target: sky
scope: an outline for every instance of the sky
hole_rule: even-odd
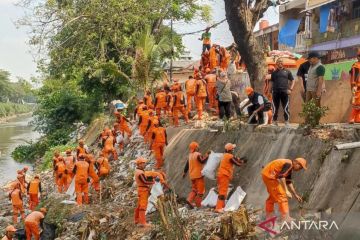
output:
[[[25,28],[17,28],[14,23],[15,21],[23,16],[23,10],[13,4],[18,0],[0,0],[0,69],[8,70],[11,74],[11,79],[15,80],[17,76],[28,79],[32,76],[36,76],[36,65],[30,52],[30,48],[27,44],[28,36]],[[212,14],[213,20],[209,23],[193,23],[193,24],[177,22],[174,25],[175,30],[179,33],[183,33],[195,31],[203,29],[209,24],[211,25],[224,19],[225,19],[224,0],[202,0],[202,2],[206,2],[212,6],[213,13]],[[226,21],[216,28],[212,30],[212,41],[221,45],[228,46],[234,41]],[[189,35],[183,37],[184,46],[191,51],[191,55],[195,58],[199,58],[201,52],[202,44],[198,39],[202,33],[199,34]],[[278,14],[276,8],[270,8],[265,14],[265,19],[269,20],[270,24],[278,23]]]

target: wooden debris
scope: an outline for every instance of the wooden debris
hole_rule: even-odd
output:
[[[220,230],[224,240],[230,239],[234,239],[240,237],[246,236],[248,233],[252,231],[252,226],[249,220],[248,214],[246,209],[242,204],[238,210],[229,214],[224,215],[221,220],[221,230]]]

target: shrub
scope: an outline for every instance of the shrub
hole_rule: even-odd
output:
[[[68,144],[66,145],[61,145],[53,147],[46,151],[44,155],[43,160],[40,167],[41,170],[45,170],[50,168],[52,167],[52,163],[53,155],[55,151],[59,151],[60,153],[65,152],[68,148],[72,149],[76,148],[76,144]]]
[[[322,106],[317,106],[314,100],[311,100],[311,101],[304,103],[303,106],[302,112],[299,113],[299,116],[303,118],[304,118],[305,121],[304,124],[313,128],[314,127],[318,126],[320,122],[320,119],[326,115],[326,113],[329,109],[328,107]]]
[[[11,155],[15,161],[22,162],[33,162],[37,159],[42,157],[48,148],[48,146],[47,142],[43,140],[40,140],[36,142],[30,142],[29,144],[25,145],[21,145],[15,148]]]

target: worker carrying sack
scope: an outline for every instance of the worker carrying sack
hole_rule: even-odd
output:
[[[151,194],[148,199],[148,203],[146,211],[146,214],[148,214],[156,211],[156,206],[158,197],[164,194],[162,184],[159,182],[155,182],[155,183],[152,187],[150,194]]]
[[[212,150],[210,154],[206,164],[201,172],[203,176],[207,177],[207,178],[212,180],[216,180],[216,171],[218,167],[223,156],[223,153],[214,153]]]

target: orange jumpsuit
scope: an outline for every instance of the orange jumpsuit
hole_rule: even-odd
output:
[[[158,116],[153,116],[151,117],[150,117],[147,128],[145,136],[145,141],[146,143],[150,143],[152,138],[152,132],[155,127],[154,124],[154,122],[159,122],[159,120]]]
[[[147,110],[146,112],[145,112],[140,116],[139,123],[139,130],[141,135],[144,136],[145,136],[146,130],[148,125],[149,119],[150,121],[150,116]]]
[[[185,97],[182,91],[177,91],[174,93],[174,97],[173,102],[174,103],[173,108],[173,123],[175,127],[179,126],[179,113],[180,111],[183,115],[185,119],[186,124],[187,123],[189,122],[188,115],[188,114],[185,107]]]
[[[209,52],[205,51],[202,55],[201,58],[201,62],[200,64],[204,70],[205,69],[208,68],[210,65],[210,59]]]
[[[26,217],[25,222],[26,239],[29,240],[31,240],[33,235],[35,240],[39,240],[40,238],[40,228],[39,230],[40,221],[45,217],[43,213],[38,211],[33,211]]]
[[[187,110],[189,113],[192,109],[192,103],[193,99],[195,102],[196,88],[196,80],[193,78],[189,78],[185,83],[187,105]]]
[[[164,90],[161,90],[156,94],[155,99],[155,105],[156,115],[159,117],[161,117],[161,110],[166,116],[167,102],[167,95]]]
[[[132,133],[132,132],[128,124],[128,122],[126,118],[120,114],[119,115],[118,117],[117,115],[117,121],[119,124],[119,130],[123,135],[124,136],[125,136],[125,132],[128,136],[129,137],[131,137]]]
[[[75,181],[75,189],[77,201],[78,205],[82,205],[83,201],[83,197],[86,204],[90,203],[89,202],[88,191],[88,186],[89,168],[89,164],[86,162],[82,160],[76,162],[74,167]]]
[[[166,129],[162,127],[155,127],[153,130],[152,141],[151,148],[155,156],[156,162],[156,168],[159,169],[163,166],[164,159],[163,158],[164,151],[165,147],[167,144],[167,138]]]
[[[68,176],[65,163],[61,160],[62,161],[59,161],[55,167],[57,182],[58,188],[58,192],[61,193],[65,192],[67,190],[68,186]]]
[[[76,150],[76,154],[78,158],[80,154],[87,154],[87,152],[84,146],[77,146]]]
[[[139,103],[136,108],[134,114],[134,119],[136,119],[136,116],[140,117],[144,110],[143,109],[144,106],[147,106],[143,103]]]
[[[146,94],[144,97],[144,104],[150,108],[153,109],[154,107],[152,98],[151,94],[149,95]]]
[[[28,187],[29,203],[29,207],[31,211],[35,210],[39,203],[39,192],[41,192],[41,184],[39,179],[36,178],[30,182]]]
[[[104,157],[101,157],[97,159],[97,162],[99,166],[99,177],[103,177],[107,176],[110,172],[110,167],[108,159]]]
[[[210,70],[212,70],[218,66],[219,65],[218,63],[218,59],[217,55],[216,48],[215,46],[212,46],[209,52],[209,62],[210,60],[209,66]]]
[[[22,195],[20,189],[16,188],[9,193],[9,199],[11,200],[13,209],[13,223],[16,224],[17,224],[17,218],[19,213],[21,214],[21,218],[24,220],[25,219],[25,215],[23,205]]]
[[[271,162],[265,166],[261,172],[263,180],[269,194],[269,196],[266,202],[266,214],[269,215],[274,212],[274,205],[276,202],[279,206],[279,210],[282,216],[284,217],[289,213],[289,209],[288,200],[285,189],[281,185],[278,179],[282,178],[286,178],[291,176],[292,168],[292,161],[288,159],[278,159]],[[285,163],[290,167],[284,168]]]
[[[227,48],[221,47],[220,52],[220,57],[221,61],[220,64],[220,68],[225,71],[226,71],[229,65],[231,56],[227,50],[225,49]]]
[[[111,154],[112,154],[114,160],[117,160],[118,158],[118,156],[116,150],[114,146],[116,140],[115,137],[111,136],[108,136],[105,141],[104,144],[104,146],[102,152],[104,155],[104,157],[108,158],[110,153]]]
[[[148,200],[150,192],[150,186],[154,184],[154,182],[152,181],[148,181],[147,177],[146,176],[146,172],[140,169],[136,169],[135,172],[135,181],[137,185],[138,197],[138,201],[134,216],[135,224],[140,224],[145,225],[146,223],[146,218],[145,213],[147,208]]]
[[[352,108],[349,120],[350,123],[360,123],[360,62],[357,62],[352,65],[352,67],[350,71],[350,82],[353,94],[352,103]]]
[[[229,153],[224,153],[223,159],[221,160],[219,168],[217,174],[218,194],[218,198],[216,208],[216,210],[220,210],[224,208],[225,206],[225,201],[227,196],[229,184],[233,176],[233,174],[234,164],[238,166],[241,166],[241,162],[238,161],[238,158],[234,157],[234,155]]]
[[[92,181],[92,186],[93,186],[95,191],[100,191],[100,180],[98,174],[96,173],[95,166],[95,160],[93,156],[94,155],[88,154],[86,158],[86,160],[89,164],[89,176],[91,177]]]
[[[69,156],[64,157],[64,160],[67,172],[68,182],[68,186],[71,182],[73,177],[73,170],[75,162],[75,157],[71,155],[67,155]]]
[[[191,152],[189,155],[189,159],[185,167],[184,172],[185,174],[189,169],[189,174],[192,185],[192,190],[189,194],[187,198],[187,201],[191,204],[192,204],[194,200],[197,207],[201,207],[201,204],[203,196],[205,192],[205,182],[204,178],[201,173],[202,170],[207,159],[208,158],[203,158],[199,152]]]
[[[217,108],[216,93],[217,95],[216,84],[216,75],[214,74],[208,74],[205,76],[205,80],[207,83],[207,90],[209,101],[209,107],[212,108]]]
[[[172,117],[172,113],[173,101],[173,93],[171,92],[167,92],[166,94],[167,110],[167,115],[168,117]]]
[[[17,179],[20,184],[20,189],[23,194],[26,194],[25,177],[23,173],[20,172],[22,171],[17,171],[20,173],[17,175]]]
[[[195,98],[198,115],[198,119],[201,120],[202,118],[203,109],[207,95],[206,88],[206,83],[201,79],[200,79],[196,81],[196,98]]]

